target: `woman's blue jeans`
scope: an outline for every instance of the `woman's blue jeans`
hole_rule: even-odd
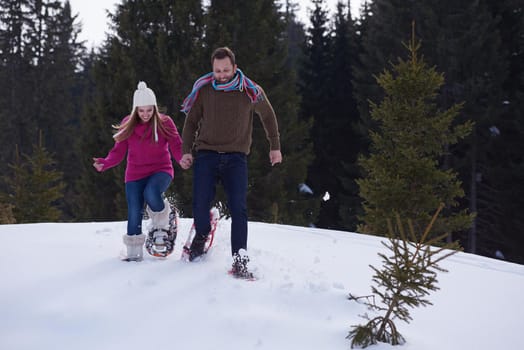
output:
[[[193,212],[196,234],[203,235],[207,235],[210,231],[210,209],[216,193],[216,186],[219,181],[222,185],[226,194],[227,202],[231,217],[231,246],[232,254],[237,253],[240,248],[247,249],[247,191],[248,183],[247,156],[243,153],[220,153],[212,151],[199,151],[196,156],[193,171]]]
[[[162,211],[164,207],[163,193],[167,190],[173,178],[169,174],[162,172],[158,172],[148,177],[135,181],[126,182],[125,187],[128,210],[128,214],[127,235],[138,235],[142,233],[142,220],[144,207],[144,203],[148,205],[154,212]]]

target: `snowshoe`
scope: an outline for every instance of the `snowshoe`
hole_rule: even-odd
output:
[[[194,224],[192,226],[189,233],[186,241],[183,248],[181,259],[187,261],[193,261],[207,253],[212,246],[214,239],[215,234],[218,224],[220,217],[219,212],[217,208],[212,208],[210,211],[210,223],[211,229],[207,237],[202,236],[197,236]]]
[[[233,259],[232,268],[228,272],[230,275],[236,278],[245,280],[252,281],[256,280],[256,278],[252,272],[248,268],[248,262],[250,261],[246,251],[242,249],[238,253],[233,254]]]
[[[178,225],[178,212],[176,209],[172,209],[169,215],[169,229],[152,229],[148,234],[145,245],[147,252],[151,255],[157,257],[167,257],[173,252],[177,235]]]

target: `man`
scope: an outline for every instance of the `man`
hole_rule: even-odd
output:
[[[254,114],[258,115],[263,124],[270,147],[269,158],[271,165],[281,163],[282,159],[277,120],[273,109],[262,88],[248,78],[237,67],[234,54],[228,47],[222,47],[215,50],[211,57],[212,71],[198,79],[195,83],[192,91],[184,101],[182,110],[187,116],[183,130],[183,154],[180,164],[186,170],[194,164],[193,175],[193,213],[196,233],[190,248],[189,260],[193,261],[204,253],[204,245],[210,230],[209,211],[215,196],[215,186],[219,181],[224,188],[231,217],[231,251],[234,258],[232,273],[236,275],[241,274],[240,269],[247,272],[245,264],[248,260],[240,257],[239,251],[247,248],[247,190],[248,184],[247,159],[252,141],[253,118]],[[243,266],[239,266],[240,261],[244,261]]]

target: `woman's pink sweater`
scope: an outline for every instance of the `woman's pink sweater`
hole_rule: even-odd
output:
[[[163,172],[168,173],[172,178],[174,175],[174,169],[172,163],[172,158],[179,162],[182,156],[182,140],[174,123],[170,117],[165,115],[161,115],[161,119],[164,127],[169,130],[172,136],[168,139],[162,132],[158,131],[158,143],[155,143],[151,137],[152,129],[151,123],[141,124],[137,124],[131,136],[127,139],[120,142],[116,142],[105,158],[97,158],[98,162],[104,165],[101,171],[104,171],[116,166],[122,161],[127,153],[127,164],[125,174],[125,182],[127,182],[139,180],[158,172]],[[128,115],[122,122],[129,118]]]

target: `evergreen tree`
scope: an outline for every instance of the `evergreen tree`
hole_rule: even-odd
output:
[[[37,130],[41,129],[46,131],[46,143],[52,153],[56,155],[57,166],[65,175],[66,183],[71,183],[78,173],[72,147],[75,135],[74,126],[78,125],[76,116],[77,103],[73,93],[76,82],[75,73],[84,48],[77,41],[78,29],[74,24],[75,19],[72,15],[68,1],[64,5],[58,0],[28,0],[26,1],[2,1],[0,13],[0,54],[1,58],[0,71],[0,79],[6,83],[0,86],[0,110],[5,111],[5,127],[2,131],[1,142],[7,145],[17,144],[21,153],[28,153],[32,150],[30,140],[37,138]],[[14,160],[12,152],[0,151],[0,159],[4,165]],[[1,148],[9,151],[10,146]],[[62,208],[68,207],[61,201]]]
[[[249,178],[248,201],[249,215],[251,220],[305,225],[314,221],[316,214],[316,203],[299,195],[298,186],[305,181],[306,168],[311,160],[311,150],[307,138],[310,124],[299,120],[297,115],[298,97],[295,87],[296,79],[294,72],[288,69],[287,55],[288,49],[285,39],[286,33],[286,23],[274,0],[256,0],[248,2],[225,1],[211,0],[207,13],[205,42],[210,56],[215,47],[228,46],[235,52],[238,66],[248,76],[263,87],[277,115],[284,162],[272,168],[268,161],[269,148],[261,123],[254,121],[253,143],[249,159]],[[211,70],[209,65],[205,72]]]
[[[330,140],[325,136],[335,131],[327,129],[325,120],[329,113],[327,103],[329,96],[328,88],[330,76],[330,31],[327,11],[324,0],[312,0],[313,8],[310,14],[310,25],[307,30],[303,59],[299,68],[299,90],[301,97],[300,113],[301,119],[307,121],[311,120],[312,124],[310,131],[314,158],[308,168],[306,182],[312,189],[320,207],[320,215],[313,223],[324,227],[333,227],[337,220],[333,220],[326,214],[322,215],[324,204],[322,200],[326,192],[330,191],[326,182],[337,181],[333,178],[329,179],[332,174],[326,174],[325,162],[326,152],[323,148]],[[329,192],[330,196],[336,194]],[[333,214],[338,218],[337,212]]]
[[[303,58],[303,54],[302,49],[305,44],[306,36],[303,24],[299,22],[296,16],[297,7],[298,5],[286,0],[284,11],[284,18],[286,25],[286,38],[288,45],[287,64],[288,70],[297,71],[299,63]]]
[[[431,230],[443,206],[442,204],[423,231],[415,231],[410,221],[405,225],[397,214],[396,226],[388,219],[388,242],[383,244],[390,251],[389,255],[378,253],[384,263],[381,269],[371,266],[374,272],[372,291],[380,300],[380,304],[365,302],[370,310],[385,312],[383,316],[375,316],[364,325],[354,326],[346,338],[351,340],[351,347],[365,348],[378,342],[383,342],[395,345],[403,344],[405,340],[398,330],[394,322],[396,318],[407,323],[412,320],[409,309],[433,304],[427,297],[431,291],[439,290],[437,276],[438,272],[448,272],[438,265],[441,261],[457,252],[459,247],[458,243],[447,243],[438,249],[431,246],[441,245],[446,237],[446,233],[433,239],[429,238]],[[349,299],[359,299],[350,294]]]
[[[76,73],[85,52],[84,46],[78,41],[79,29],[76,23],[77,16],[72,16],[69,1],[62,7],[58,6],[59,3],[55,3],[54,13],[47,13],[48,22],[43,48],[42,63],[38,70],[38,75],[35,79],[38,85],[38,118],[41,126],[47,127],[46,140],[46,146],[56,153],[60,168],[69,171],[63,173],[68,181],[77,176],[78,172],[73,172],[76,156],[70,146],[74,143],[78,133],[79,96],[75,95],[75,90],[79,82]]]
[[[371,133],[371,154],[359,160],[364,172],[364,177],[357,181],[360,188],[365,213],[361,219],[366,223],[359,228],[363,232],[384,235],[387,231],[387,218],[393,218],[396,212],[400,217],[412,220],[415,231],[422,231],[431,217],[432,210],[443,203],[448,207],[456,207],[459,200],[464,194],[455,172],[440,169],[439,160],[445,154],[446,145],[453,145],[470,132],[471,124],[467,122],[463,124],[451,126],[459,111],[460,105],[456,105],[445,111],[439,111],[436,105],[437,92],[444,82],[443,75],[436,72],[434,68],[428,68],[417,52],[420,46],[411,41],[409,47],[409,59],[405,61],[401,59],[390,71],[386,70],[377,79],[378,85],[384,89],[385,97],[379,105],[371,103],[371,116],[378,124],[378,131]],[[461,230],[470,225],[472,218],[463,211],[458,213],[449,212],[439,218],[432,231],[437,235]]]
[[[15,154],[15,162],[9,165],[11,169],[11,176],[4,176],[4,180],[7,184],[9,189],[8,196],[9,203],[13,208],[13,213],[17,223],[39,222],[50,221],[58,221],[62,214],[56,203],[62,198],[65,185],[62,181],[63,174],[56,169],[56,165],[51,154],[45,148],[43,142],[43,137],[40,136],[38,144],[34,144],[32,154],[20,154],[17,147]]]
[[[30,58],[24,56],[24,39],[26,24],[31,21],[27,11],[29,0],[22,1],[18,0],[0,0],[0,78],[2,82],[0,86],[0,116],[3,122],[3,127],[0,132],[0,141],[4,147],[0,147],[0,158],[1,170],[3,174],[7,173],[7,164],[13,161],[12,145],[17,144],[22,152],[29,152],[31,148],[31,142],[36,136],[31,111],[31,91],[27,88],[31,86],[29,77],[30,71]]]
[[[308,31],[308,40],[305,47],[305,58],[300,72],[301,80],[301,92],[303,97],[301,109],[304,117],[312,117],[314,121],[311,135],[313,142],[315,159],[308,170],[308,184],[315,190],[317,197],[323,197],[326,192],[330,200],[322,200],[320,212],[316,224],[320,227],[342,229],[354,229],[356,225],[356,215],[360,206],[357,187],[354,180],[358,175],[357,169],[354,165],[360,148],[360,138],[355,128],[359,118],[356,103],[353,97],[353,66],[357,55],[355,29],[349,8],[341,2],[338,3],[334,19],[334,28],[330,28],[324,1],[318,0],[313,2],[314,6],[310,19],[311,25]]]
[[[319,124],[322,142],[317,148],[321,157],[317,159],[317,171],[319,175],[324,172],[324,184],[331,195],[331,199],[323,204],[318,222],[320,227],[342,228],[351,230],[355,230],[360,206],[360,199],[358,195],[358,187],[354,181],[359,175],[356,165],[358,155],[362,147],[362,141],[358,131],[359,115],[356,102],[354,98],[353,79],[353,69],[356,62],[357,48],[355,26],[348,3],[348,8],[339,1],[335,15],[334,31],[331,36],[330,59],[327,90],[329,95],[326,102],[328,111],[327,115],[321,116]]]
[[[498,209],[503,203],[496,199],[500,183],[495,175],[494,140],[490,131],[491,126],[496,126],[503,108],[502,85],[507,73],[506,61],[500,48],[500,36],[496,26],[497,21],[486,6],[486,0],[453,1],[449,0],[438,1],[434,0],[424,2],[391,0],[375,0],[370,5],[371,16],[367,18],[365,35],[363,39],[363,52],[355,77],[357,95],[363,124],[370,128],[375,127],[369,117],[366,100],[379,101],[383,95],[372,83],[372,76],[377,73],[388,63],[400,55],[402,41],[412,20],[417,23],[417,35],[424,43],[423,53],[429,63],[443,68],[446,79],[436,102],[441,109],[446,109],[458,103],[465,103],[456,122],[463,122],[468,119],[475,121],[475,127],[464,143],[449,147],[441,165],[443,169],[455,168],[467,194],[460,202],[460,207],[468,207],[476,217],[467,236],[459,232],[449,239],[459,238],[469,250],[488,255],[484,248],[476,249],[479,244],[482,248],[494,231],[500,230],[488,223],[494,223],[491,218],[498,216]]]
[[[367,134],[367,130],[374,126],[369,114],[369,100],[378,101],[383,97],[382,92],[376,84],[374,77],[385,67],[397,57],[401,57],[404,52],[401,44],[409,30],[409,26],[414,18],[410,8],[413,4],[413,0],[373,0],[369,6],[368,11],[363,13],[360,25],[362,29],[361,38],[359,42],[359,59],[355,65],[354,76],[355,97],[357,101],[364,133]]]
[[[124,205],[121,198],[117,201],[120,191],[124,190],[122,183],[123,170],[119,168],[112,169],[102,174],[98,174],[92,165],[92,157],[103,156],[113,145],[111,124],[119,123],[117,119],[107,115],[106,109],[111,106],[109,99],[111,92],[111,81],[107,81],[103,78],[95,83],[95,70],[98,77],[111,77],[111,69],[101,63],[106,58],[103,49],[97,56],[93,51],[84,63],[83,81],[85,85],[82,93],[83,109],[81,113],[80,127],[82,131],[76,145],[78,153],[82,155],[78,162],[81,169],[81,174],[75,184],[75,199],[73,205],[75,216],[78,220],[91,220],[96,219],[109,220],[122,219],[126,216],[119,215],[116,208]]]
[[[367,1],[362,4],[360,11],[360,17],[353,22],[352,29],[352,47],[353,51],[351,57],[351,75],[352,97],[356,111],[352,112],[351,125],[352,136],[350,143],[352,149],[359,154],[368,154],[369,142],[368,136],[370,125],[367,115],[367,107],[363,108],[361,105],[368,104],[368,100],[363,101],[356,88],[361,86],[357,83],[359,75],[363,74],[361,68],[364,66],[362,62],[362,54],[364,51],[364,41],[363,39],[366,35],[369,19],[369,4]],[[341,164],[343,168],[342,173],[338,176],[342,190],[339,211],[341,219],[341,226],[354,232],[359,223],[358,217],[363,214],[361,199],[358,194],[359,190],[356,181],[361,175],[357,160],[351,156],[354,152],[350,152],[350,161],[345,160]]]
[[[43,22],[35,22],[28,30],[28,36],[32,37],[27,47],[33,47],[33,56],[37,57],[37,62],[33,68],[32,82],[34,91],[33,96],[34,107],[33,112],[37,127],[45,131],[46,138],[45,143],[47,147],[55,156],[58,168],[64,175],[64,180],[67,185],[64,201],[60,205],[69,218],[73,216],[71,208],[73,190],[72,185],[79,175],[78,158],[74,148],[78,133],[79,117],[79,96],[74,93],[79,80],[76,71],[80,64],[85,51],[84,46],[78,40],[79,29],[76,23],[76,16],[72,16],[69,1],[63,5],[58,1],[37,1],[33,9],[35,17],[39,18]]]
[[[497,198],[499,190],[499,179],[492,175],[496,168],[495,163],[498,156],[493,154],[494,139],[490,131],[490,127],[498,125],[503,105],[502,84],[507,74],[507,62],[502,53],[500,34],[496,26],[497,21],[489,11],[485,1],[469,1],[465,2],[443,1],[435,4],[431,15],[427,15],[423,30],[430,49],[426,53],[440,67],[445,67],[447,85],[443,86],[439,104],[445,108],[457,102],[465,102],[461,118],[475,120],[475,125],[471,134],[464,144],[450,148],[450,154],[444,166],[452,166],[457,169],[467,191],[468,206],[471,212],[476,215],[468,235],[461,237],[469,252],[486,254],[485,248],[477,248],[487,244],[494,232],[500,231],[494,218],[499,215],[497,207],[502,204]],[[440,27],[440,35],[429,34],[430,28]]]
[[[487,201],[482,207],[492,208],[489,216],[479,215],[479,224],[481,240],[478,246],[480,254],[492,256],[499,250],[506,259],[524,264],[524,236],[520,233],[524,228],[524,221],[519,213],[524,206],[524,158],[521,151],[524,145],[524,4],[517,0],[505,0],[499,1],[489,0],[488,4],[493,17],[497,19],[497,28],[501,36],[501,51],[508,63],[509,72],[505,77],[502,87],[503,99],[500,104],[502,114],[489,127],[489,139],[490,146],[489,159],[490,165],[488,174],[483,174],[479,196]]]

